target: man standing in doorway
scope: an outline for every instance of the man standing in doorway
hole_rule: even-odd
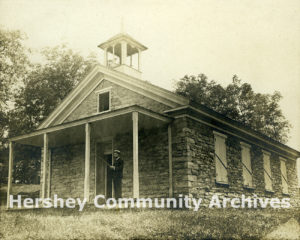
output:
[[[114,150],[114,153],[113,153],[115,161],[114,162],[112,166],[110,166],[110,168],[112,171],[112,175],[114,188],[115,196],[116,199],[122,198],[122,187],[123,169],[123,161],[120,157],[121,153],[119,150]]]

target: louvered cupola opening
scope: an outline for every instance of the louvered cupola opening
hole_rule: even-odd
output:
[[[99,48],[103,49],[104,53],[104,65],[107,67],[137,78],[141,78],[141,52],[148,49],[146,47],[134,39],[126,33],[120,33],[103,43],[98,46]]]

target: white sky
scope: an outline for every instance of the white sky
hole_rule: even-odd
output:
[[[292,124],[291,138],[287,145],[300,150],[300,70],[300,0],[294,0],[246,0],[242,1],[238,0],[189,0],[180,1],[172,0],[157,1],[127,0],[87,0],[83,1],[59,0],[0,0],[0,24],[4,27],[11,29],[19,29],[25,32],[28,37],[27,45],[32,48],[37,49],[48,46],[55,46],[63,42],[68,43],[70,47],[86,55],[90,52],[100,52],[97,45],[120,32],[121,18],[124,18],[125,31],[149,48],[142,57],[143,78],[155,84],[171,90],[174,90],[174,81],[188,74],[205,73],[208,77],[224,85],[228,84],[235,73],[244,81],[251,84],[256,92],[272,93],[276,90],[280,91],[284,97],[281,104],[284,114]]]

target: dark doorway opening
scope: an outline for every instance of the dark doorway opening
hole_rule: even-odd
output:
[[[106,177],[106,198],[112,198],[112,171],[108,165],[106,165],[106,174],[107,172]],[[112,154],[105,154],[104,157],[105,161],[110,165],[112,165]]]
[[[113,193],[112,172],[109,166],[110,164],[111,166],[113,161],[112,156],[112,141],[108,141],[106,142],[97,143],[96,146],[96,195],[104,195],[106,199],[112,197]]]

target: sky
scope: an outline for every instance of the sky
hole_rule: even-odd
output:
[[[55,46],[65,42],[71,48],[86,56],[91,52],[96,53],[101,63],[103,55],[97,45],[105,41],[121,31],[121,20],[127,33],[149,48],[143,53],[142,62],[143,79],[170,90],[174,90],[175,81],[187,74],[194,74],[205,73],[209,79],[213,79],[224,86],[231,82],[232,77],[235,73],[245,82],[250,83],[256,92],[267,93],[271,94],[275,91],[280,91],[283,96],[281,106],[284,114],[293,126],[290,139],[287,145],[300,151],[300,0],[294,0],[206,0],[166,0],[162,1],[152,0],[87,0],[83,1],[71,0],[0,0],[0,26],[10,29],[19,29],[27,34],[26,46],[36,50],[49,46]]]

